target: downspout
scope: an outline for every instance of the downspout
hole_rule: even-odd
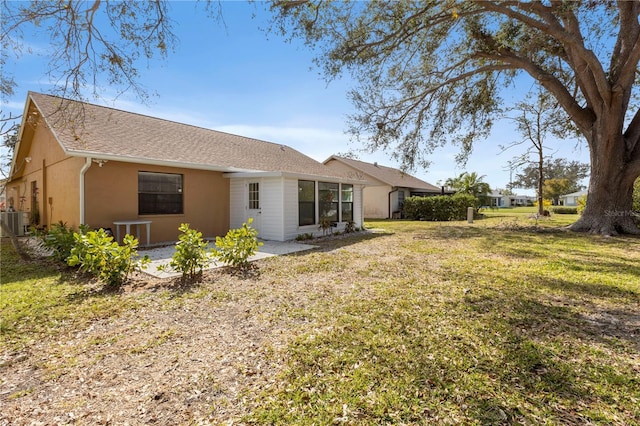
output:
[[[80,224],[85,224],[85,174],[90,167],[91,167],[92,161],[91,157],[87,157],[85,163],[80,171],[80,191],[79,189],[80,195],[80,221],[79,219]]]
[[[388,208],[389,210],[388,215],[388,219],[392,219],[392,215],[391,198],[391,194],[395,192],[398,192],[398,187],[394,187],[396,188],[394,189],[388,193]]]

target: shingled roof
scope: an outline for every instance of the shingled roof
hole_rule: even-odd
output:
[[[324,164],[332,160],[341,162],[353,168],[362,173],[393,187],[398,187],[409,188],[415,190],[427,192],[435,192],[440,193],[441,188],[432,185],[406,173],[398,169],[365,162],[334,155],[325,160]]]
[[[343,177],[332,169],[288,146],[203,128],[93,104],[69,100],[30,91],[29,97],[43,116],[67,155],[108,159],[113,160],[228,172],[279,172],[330,177]]]

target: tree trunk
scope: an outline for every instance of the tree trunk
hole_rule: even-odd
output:
[[[543,216],[544,214],[544,201],[543,196],[544,174],[544,168],[543,170],[544,160],[542,148],[540,144],[540,148],[538,151],[539,155],[538,164],[538,186],[537,191],[538,211],[538,215]]]
[[[568,228],[574,231],[605,235],[632,234],[640,235],[640,228],[634,221],[632,206],[633,183],[640,173],[638,165],[640,158],[632,158],[626,147],[623,135],[607,137],[603,136],[601,140],[590,141],[591,159],[591,174],[586,207],[579,220]],[[596,137],[612,133],[605,125],[601,125],[602,129]]]
[[[9,237],[14,248],[22,260],[27,260],[25,261],[31,260],[31,258],[21,245],[16,235],[12,231],[8,225],[2,220],[0,220],[0,226],[2,229],[3,233]]]

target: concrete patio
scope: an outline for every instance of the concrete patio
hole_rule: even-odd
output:
[[[178,272],[168,271],[159,271],[158,266],[169,263],[175,251],[175,244],[170,246],[148,249],[139,249],[140,256],[148,256],[152,261],[143,272],[158,278],[169,278],[182,275]],[[263,244],[255,255],[250,257],[248,261],[253,261],[270,257],[289,254],[297,252],[309,250],[317,248],[317,246],[290,241],[286,242],[268,241],[261,241]],[[225,266],[224,263],[213,260],[207,269],[212,269]],[[208,247],[215,250],[215,244],[211,242]]]

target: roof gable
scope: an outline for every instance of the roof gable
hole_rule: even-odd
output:
[[[231,172],[236,171],[254,171],[300,173],[319,176],[342,177],[328,167],[288,146],[203,128],[107,107],[31,92],[28,96],[38,108],[66,154],[71,156],[92,157],[124,161]]]
[[[370,163],[333,155],[323,162],[326,164],[332,160],[338,161],[356,170],[384,183],[393,187],[402,187],[429,192],[440,193],[442,189],[408,174],[398,169],[379,165],[376,163]]]

